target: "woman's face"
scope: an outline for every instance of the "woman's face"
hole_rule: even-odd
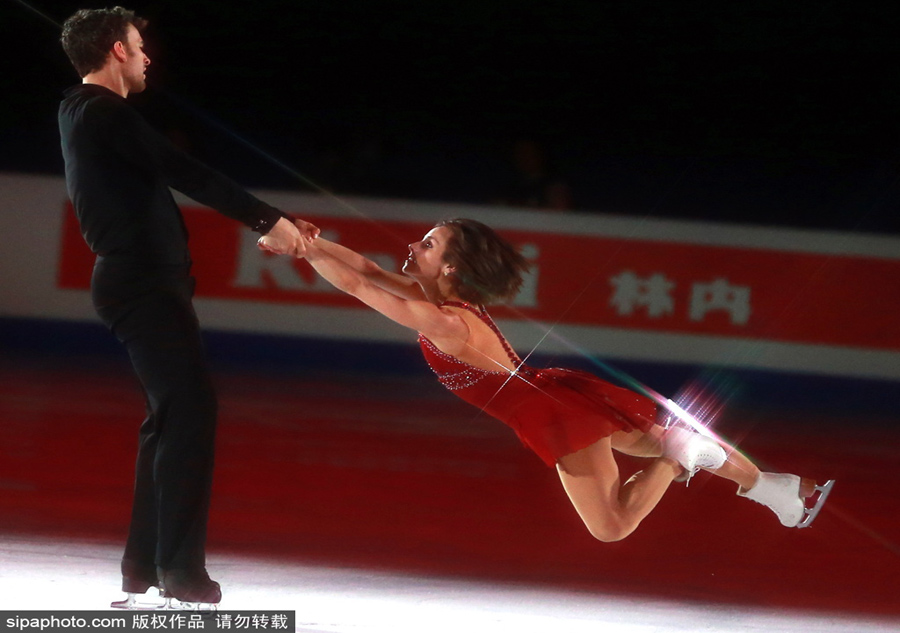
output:
[[[409,244],[409,255],[402,267],[404,273],[414,278],[436,280],[450,268],[443,260],[449,240],[453,237],[451,230],[444,226],[431,229],[420,241]]]

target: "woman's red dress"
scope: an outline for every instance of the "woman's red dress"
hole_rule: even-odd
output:
[[[464,308],[475,314],[495,331],[517,369],[492,371],[475,367],[443,352],[424,336],[418,336],[424,357],[442,384],[459,397],[511,427],[525,445],[531,449],[550,467],[561,457],[586,447],[618,430],[648,430],[656,423],[657,407],[651,399],[624,388],[613,385],[587,372],[557,368],[537,369],[524,364],[510,348],[485,310],[467,303],[447,302],[441,305]]]

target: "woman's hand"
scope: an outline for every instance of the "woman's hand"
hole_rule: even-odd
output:
[[[311,223],[301,219],[295,219],[294,223],[301,234],[308,242],[311,242],[320,236],[320,229]]]
[[[278,254],[286,254],[301,258],[305,257],[308,246],[320,235],[320,229],[314,225],[303,220],[297,219],[292,223],[282,217],[270,233],[258,239],[258,247],[262,250]]]

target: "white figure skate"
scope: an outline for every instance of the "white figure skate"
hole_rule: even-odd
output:
[[[715,470],[719,468],[725,463],[727,456],[723,448],[713,439],[679,426],[672,426],[663,437],[663,455],[678,462],[686,471],[675,480],[688,482],[700,469]]]
[[[812,480],[789,474],[771,473],[761,472],[755,485],[749,490],[739,489],[737,494],[755,501],[770,508],[785,527],[808,528],[818,515],[833,487],[834,480],[829,480],[820,487]],[[807,500],[811,500],[811,505],[807,505]]]

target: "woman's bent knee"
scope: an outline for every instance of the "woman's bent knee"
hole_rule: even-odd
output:
[[[599,541],[606,543],[621,541],[632,533],[637,526],[628,524],[624,523],[605,523],[602,525],[586,525],[591,535]]]

